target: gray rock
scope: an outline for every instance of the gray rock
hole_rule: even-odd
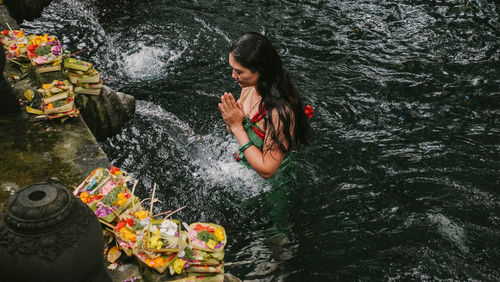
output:
[[[23,20],[28,20],[30,21],[40,16],[42,11],[45,7],[49,5],[52,0],[3,0],[4,4],[7,6],[12,17],[20,24]]]
[[[110,136],[117,134],[121,129],[124,123],[130,120],[135,111],[135,98],[130,95],[115,91],[104,85],[99,96],[78,94],[76,101],[78,107],[87,125],[97,139],[102,140]]]
[[[0,70],[2,70],[0,73],[0,115],[4,114],[9,113],[15,112],[19,110],[16,99],[13,93],[10,85],[6,79],[5,79],[3,71],[6,61],[5,55],[0,54]]]
[[[15,30],[19,29],[19,27],[17,23],[12,17],[9,13],[9,12],[6,6],[0,5],[0,28],[1,30],[5,30],[9,29],[9,27]]]

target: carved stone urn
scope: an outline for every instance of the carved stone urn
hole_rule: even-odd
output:
[[[3,213],[0,217],[0,280],[5,281],[112,281],[104,265],[102,228],[92,211],[66,188],[58,184],[40,183],[22,188],[10,197],[5,204]]]

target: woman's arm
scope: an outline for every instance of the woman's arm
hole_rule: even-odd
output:
[[[270,142],[265,142],[263,149],[265,151],[260,151],[256,146],[252,145],[247,148],[244,152],[246,158],[249,163],[252,167],[258,174],[264,178],[268,178],[272,176],[276,173],[280,166],[284,156],[284,153],[280,150],[278,146],[270,146],[273,144]],[[234,135],[238,141],[240,147],[250,141],[243,126],[231,129]]]
[[[266,137],[262,152],[254,145],[249,146],[244,152],[246,159],[255,171],[264,178],[268,178],[274,175],[279,168],[283,159],[284,154],[270,137],[270,133],[266,131]],[[249,138],[242,124],[244,113],[242,104],[235,101],[231,93],[225,93],[221,98],[221,103],[219,104],[219,108],[226,123],[232,133],[236,138],[240,146],[242,146],[249,142]],[[277,111],[272,111],[272,121],[277,129],[278,128],[279,118]],[[288,148],[288,144],[284,138],[281,138],[285,148]],[[281,132],[278,136],[282,136]]]

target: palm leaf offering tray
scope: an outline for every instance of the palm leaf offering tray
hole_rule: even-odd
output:
[[[129,178],[126,173],[115,167],[111,167],[110,170],[97,169],[82,183],[73,193],[78,197],[92,209],[98,218],[106,222],[111,222],[131,205],[131,194],[127,187],[127,182]]]
[[[198,281],[202,279],[209,281],[223,281],[225,247],[227,242],[226,230],[221,226],[213,223],[196,222],[189,225],[179,220],[169,218],[175,213],[185,207],[155,215],[153,215],[153,204],[158,201],[155,197],[156,183],[154,186],[151,199],[140,200],[134,194],[135,188],[138,182],[136,179],[131,192],[127,189],[127,183],[130,179],[127,173],[115,167],[109,169],[103,168],[97,168],[72,192],[91,208],[104,226],[113,237],[119,250],[129,256],[133,256],[141,263],[161,273],[169,273],[173,279],[180,279],[177,281]],[[147,200],[151,201],[149,210],[143,207],[142,203]],[[112,257],[116,259],[116,250],[114,250]],[[162,214],[165,218],[159,218]]]
[[[221,226],[215,224],[209,223],[192,223],[189,227],[185,228],[188,230],[188,236],[190,244],[193,248],[209,252],[215,252],[223,249],[226,243],[227,243],[225,229]]]
[[[39,89],[37,91],[41,96],[41,109],[34,113],[46,115],[49,119],[58,118],[68,116],[78,116],[79,112],[75,107],[74,101],[75,99],[75,95],[73,91],[73,86],[66,80],[62,81],[58,80],[55,80],[48,84],[45,84]]]
[[[3,30],[0,36],[0,41],[4,48],[7,52],[7,58],[12,60],[21,61],[25,61],[29,60],[27,49],[28,40],[24,34],[23,30]]]
[[[71,82],[76,85],[75,90],[76,93],[85,94],[95,95],[99,95],[103,84],[100,75],[98,71],[92,68],[92,64],[88,62],[79,60],[69,57],[64,60],[65,74]]]
[[[37,66],[37,72],[41,73],[49,71],[56,71],[61,70],[62,52],[62,45],[55,36],[44,34],[43,36],[37,35],[29,35],[28,38],[29,39],[27,48],[29,57],[33,65]]]

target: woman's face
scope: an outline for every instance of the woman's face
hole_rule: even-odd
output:
[[[239,63],[237,62],[232,53],[230,53],[229,56],[229,63],[233,70],[232,71],[232,76],[239,85],[241,88],[246,87],[258,85],[257,84],[260,75],[259,71],[253,72],[249,69],[244,67]]]

